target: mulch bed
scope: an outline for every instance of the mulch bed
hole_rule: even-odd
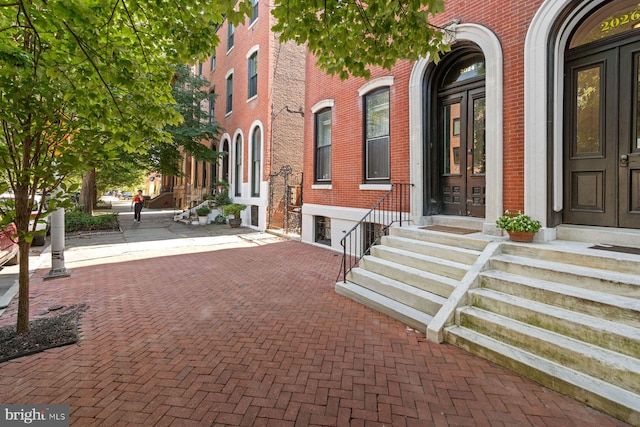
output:
[[[78,321],[81,313],[86,310],[87,306],[83,304],[66,307],[55,307],[51,309],[59,312],[54,315],[40,319],[30,321],[30,331],[23,334],[17,334],[15,324],[0,327],[0,363],[16,358],[40,352],[52,348],[72,344],[78,342]]]

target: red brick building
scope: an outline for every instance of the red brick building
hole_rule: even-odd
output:
[[[222,181],[228,183],[229,194],[235,203],[243,203],[248,207],[243,213],[243,224],[261,229],[285,227],[286,207],[291,208],[291,203],[287,203],[285,182],[290,186],[301,182],[302,162],[305,48],[296,45],[280,43],[271,30],[274,21],[266,2],[254,0],[254,15],[243,24],[236,27],[226,22],[217,31],[221,43],[207,61],[196,65],[193,71],[206,77],[211,83],[210,89],[218,95],[215,106],[208,106],[211,115],[224,129],[219,142],[202,141],[214,150],[228,153],[216,164],[204,164],[186,156],[184,162],[185,177],[175,179],[174,198],[176,206],[184,208],[198,203],[215,189],[215,184]]]
[[[602,226],[624,231],[640,229],[640,139],[637,99],[638,71],[636,53],[640,37],[637,1],[577,1],[483,2],[470,7],[466,1],[446,1],[446,9],[434,22],[446,28],[453,49],[436,65],[429,57],[414,63],[400,62],[391,71],[373,70],[370,80],[352,79],[342,82],[319,71],[310,55],[307,59],[307,91],[305,107],[305,170],[303,218],[303,241],[329,244],[338,250],[341,236],[396,183],[412,183],[410,216],[414,224],[444,223],[481,229],[488,234],[498,234],[494,221],[506,210],[523,211],[544,223],[536,239],[553,240],[571,230],[563,225]]]

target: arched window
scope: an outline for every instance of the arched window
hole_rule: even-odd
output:
[[[261,173],[261,149],[262,141],[261,130],[259,126],[256,126],[252,134],[252,151],[251,155],[252,163],[252,172],[251,195],[254,197],[258,197],[260,194],[260,183],[262,178]]]
[[[241,135],[237,135],[235,143],[235,159],[234,182],[234,192],[235,196],[241,196],[241,183],[242,161],[242,139]]]

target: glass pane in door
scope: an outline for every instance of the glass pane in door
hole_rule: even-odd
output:
[[[601,113],[602,109],[601,82],[601,66],[590,67],[577,72],[576,108],[576,139],[574,148],[574,152],[577,156],[588,154],[598,154],[602,153],[601,140]]]
[[[635,110],[636,122],[635,143],[634,152],[640,152],[640,55],[637,55],[635,60],[636,64],[635,69],[635,82],[636,86],[635,95]]]
[[[461,136],[460,109],[460,103],[456,103],[444,106],[443,123],[444,134],[443,137],[443,158],[444,162],[443,166],[444,174],[460,174],[460,140]]]
[[[473,174],[484,174],[485,172],[486,149],[485,138],[486,134],[485,129],[485,97],[474,99],[473,104]]]

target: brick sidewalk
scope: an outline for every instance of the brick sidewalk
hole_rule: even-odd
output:
[[[276,426],[505,426],[620,426],[625,425],[516,374],[448,345],[436,345],[398,322],[334,293],[333,287],[341,259],[335,252],[297,242],[284,242],[214,250],[149,258],[133,255],[97,265],[69,267],[74,272],[70,278],[44,282],[45,269],[38,270],[32,280],[32,320],[45,308],[57,304],[89,304],[80,320],[81,342],[0,364],[0,403],[50,403],[70,405],[71,425],[207,426],[211,425]],[[15,322],[15,299],[0,323]]]

